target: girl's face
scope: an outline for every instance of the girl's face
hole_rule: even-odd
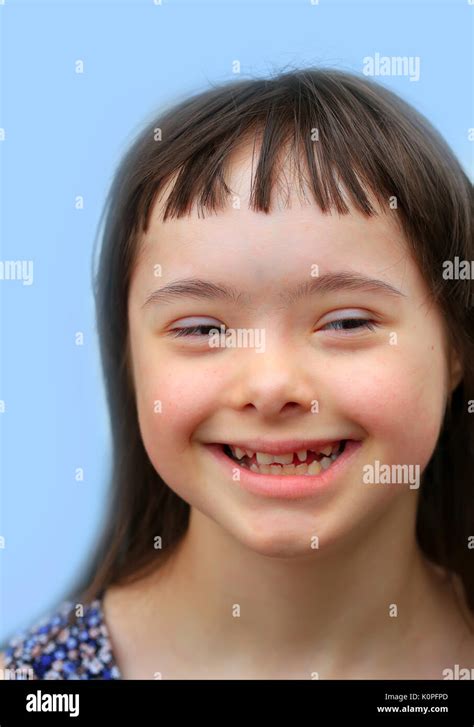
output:
[[[194,207],[192,216],[161,222],[162,199],[157,201],[132,279],[129,301],[130,347],[141,435],[149,458],[162,478],[177,494],[248,548],[266,555],[293,556],[314,553],[314,535],[320,549],[343,543],[392,516],[393,528],[413,526],[419,481],[365,483],[366,465],[412,465],[411,474],[424,471],[435,447],[452,381],[441,314],[429,300],[427,288],[396,225],[396,209],[368,219],[357,213],[324,215],[313,202],[304,204],[293,194],[290,208],[281,206],[268,215],[248,210],[251,165],[247,155],[235,157],[229,181],[238,201],[224,211],[200,219]],[[214,456],[209,444],[247,442],[258,438],[266,441],[348,439],[361,442],[350,461],[321,488],[301,498],[266,496],[244,489],[232,475],[240,469],[235,462],[228,466]],[[248,346],[210,348],[207,328],[187,336],[176,336],[176,330],[198,325],[265,333],[263,352]],[[144,304],[152,293],[176,281],[192,278],[239,291],[239,299],[175,293]],[[296,287],[341,272],[378,280],[383,284],[325,286],[302,297],[290,296]],[[360,319],[372,322],[370,327],[360,325]],[[349,318],[357,323],[337,324]]]

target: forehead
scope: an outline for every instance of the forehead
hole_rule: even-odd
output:
[[[350,209],[349,214],[323,213],[317,205],[307,184],[300,190],[301,178],[288,155],[282,162],[272,188],[270,213],[255,211],[250,207],[252,184],[259,153],[258,146],[247,143],[232,153],[226,171],[226,182],[231,191],[224,208],[216,212],[209,211],[199,212],[195,201],[189,214],[178,219],[170,218],[163,222],[164,209],[177,175],[168,183],[154,202],[147,232],[141,237],[137,259],[137,268],[159,262],[166,267],[181,265],[181,272],[192,272],[196,266],[209,267],[213,261],[228,264],[237,257],[247,259],[255,271],[271,262],[290,256],[293,264],[341,264],[348,256],[367,266],[372,258],[376,267],[379,263],[394,264],[407,254],[407,246],[398,224],[395,212],[382,211],[372,195],[370,200],[379,213],[371,217],[366,217],[351,205],[347,195],[341,190]]]

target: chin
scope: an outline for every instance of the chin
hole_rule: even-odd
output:
[[[336,540],[336,533],[329,533],[326,528],[317,528],[316,519],[307,513],[293,516],[283,509],[281,513],[264,516],[260,513],[255,513],[255,521],[248,517],[244,525],[232,528],[231,535],[250,551],[263,556],[279,559],[316,559],[322,548],[323,544],[327,545],[332,541]]]

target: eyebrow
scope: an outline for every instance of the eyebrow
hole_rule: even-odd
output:
[[[349,290],[365,292],[372,292],[399,297],[407,297],[404,293],[385,281],[373,278],[357,273],[341,271],[322,275],[299,284],[289,290],[282,292],[279,297],[280,301],[285,304],[291,305],[300,300],[311,295]],[[188,278],[174,281],[151,293],[146,299],[142,307],[155,304],[166,305],[182,298],[201,299],[209,300],[213,299],[226,300],[236,305],[250,303],[250,296],[246,293],[239,291],[234,287],[197,278]]]

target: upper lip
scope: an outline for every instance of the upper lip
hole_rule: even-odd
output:
[[[264,439],[242,440],[231,440],[219,443],[249,450],[253,452],[257,452],[273,454],[281,454],[301,451],[304,450],[313,450],[317,451],[327,445],[349,439],[346,437],[334,437],[330,438],[317,440],[313,439],[296,440],[298,439],[272,441]]]

